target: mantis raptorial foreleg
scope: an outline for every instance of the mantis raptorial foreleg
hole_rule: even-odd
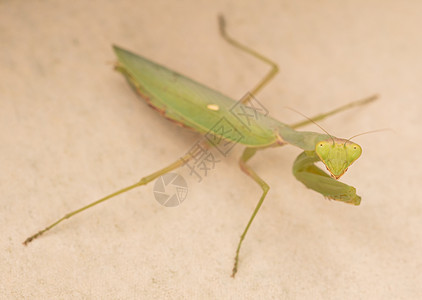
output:
[[[309,188],[321,194],[329,199],[340,201],[356,205],[359,205],[361,201],[361,197],[356,194],[356,189],[353,187],[338,181],[332,178],[315,165],[313,164],[320,160],[314,151],[310,151],[308,152],[302,152],[295,161],[293,167],[293,173],[296,178]]]
[[[250,226],[259,210],[270,188],[268,184],[260,178],[252,168],[245,163],[256,153],[257,149],[253,148],[246,148],[243,153],[240,159],[239,163],[242,170],[244,172],[249,176],[262,188],[263,192],[259,201],[255,208],[253,213],[248,222],[241,236],[236,250],[234,266],[232,272],[232,277],[234,277],[237,271],[239,256],[240,249],[244,239],[248,231]]]
[[[109,199],[133,189],[140,186],[145,185],[157,178],[186,164],[195,154],[190,153],[182,157],[173,163],[149,175],[144,177],[138,182],[134,184],[117,191],[102,198],[78,209],[65,215],[65,216],[59,219],[55,222],[48,226],[44,229],[26,239],[23,244],[26,245],[34,239],[56,226],[63,221],[72,217],[79,213],[84,211],[88,209]]]

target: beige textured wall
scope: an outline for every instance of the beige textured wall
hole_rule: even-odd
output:
[[[0,276],[0,298],[50,299],[151,298],[209,298],[250,297],[296,299],[415,299],[422,296],[422,204],[420,188],[422,169],[420,156],[422,121],[422,67],[421,2],[412,1],[257,1],[50,1],[0,1]],[[164,208],[154,200],[152,185],[127,194],[75,217],[25,248],[21,243],[27,236],[68,212],[128,184],[176,159],[192,146],[197,136],[163,120],[132,93],[120,75],[111,69],[115,59],[110,46],[115,42],[237,98],[241,97],[267,70],[266,66],[226,45],[217,34],[216,20],[217,13],[225,13],[232,35],[274,59],[280,65],[281,73],[259,97],[274,117],[291,122],[301,117],[283,108],[288,105],[309,116],[374,93],[381,94],[381,100],[365,108],[354,109],[320,123],[334,135],[345,137],[370,130],[388,127],[395,131],[363,136],[356,139],[365,150],[362,157],[342,179],[357,187],[363,199],[359,208],[327,200],[296,182],[291,173],[292,162],[300,151],[291,147],[262,152],[250,163],[272,188],[245,242],[241,253],[240,270],[235,281],[229,277],[238,238],[260,195],[260,189],[237,168],[238,148],[199,184],[183,169],[181,173],[189,183],[189,198],[178,208]],[[320,130],[313,125],[308,130]]]

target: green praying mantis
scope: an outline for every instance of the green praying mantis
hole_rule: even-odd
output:
[[[220,15],[219,20],[220,34],[228,43],[270,65],[271,69],[265,77],[239,102],[182,75],[135,54],[116,46],[113,47],[118,59],[115,69],[122,73],[134,90],[153,108],[166,118],[180,125],[194,130],[203,135],[211,134],[220,140],[217,144],[204,141],[203,146],[210,148],[222,142],[230,142],[243,145],[245,148],[239,162],[241,170],[261,187],[262,194],[241,236],[236,249],[232,277],[234,277],[238,269],[240,249],[247,233],[269,190],[269,185],[247,164],[257,151],[272,147],[279,147],[289,144],[304,150],[293,163],[293,175],[307,187],[321,194],[327,198],[359,206],[361,198],[353,187],[337,181],[347,170],[350,165],[360,157],[362,150],[360,146],[349,139],[337,138],[331,135],[305,131],[296,131],[297,128],[322,119],[347,109],[369,103],[376,99],[376,95],[342,106],[299,123],[287,125],[265,114],[257,112],[257,118],[250,119],[247,125],[233,114],[232,107],[237,103],[243,110],[253,97],[258,92],[277,74],[278,68],[274,62],[250,48],[236,41],[227,34],[224,18]],[[171,171],[181,167],[194,158],[194,154],[188,153],[169,165],[143,178],[134,184],[117,191],[70,213],[25,240],[25,245],[64,221],[89,208],[135,188],[146,184]],[[228,121],[235,130],[221,131],[214,125],[222,120]],[[314,164],[321,160],[330,173],[329,175]]]

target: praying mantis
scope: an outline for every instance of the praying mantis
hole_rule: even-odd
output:
[[[232,277],[236,275],[239,265],[239,258],[241,247],[253,221],[264,201],[270,188],[268,184],[248,165],[248,161],[260,150],[288,145],[296,146],[304,150],[293,163],[293,175],[308,188],[318,192],[326,198],[358,206],[361,200],[354,187],[337,181],[347,170],[349,166],[359,158],[362,152],[361,147],[349,139],[338,138],[329,134],[295,130],[300,127],[354,107],[367,104],[377,99],[376,95],[347,104],[299,123],[287,125],[262,112],[256,112],[258,117],[250,119],[247,125],[234,115],[231,109],[236,103],[243,109],[251,100],[278,72],[278,66],[271,60],[252,49],[236,41],[227,34],[225,20],[219,15],[219,28],[221,36],[230,44],[269,65],[271,69],[261,81],[239,102],[182,75],[117,46],[113,47],[118,60],[115,70],[121,72],[131,86],[147,103],[164,117],[181,126],[189,128],[203,135],[210,134],[220,139],[217,145],[205,140],[203,147],[215,147],[224,141],[239,144],[245,147],[239,161],[241,170],[257,183],[262,190],[262,194],[240,237],[235,253]],[[188,153],[169,165],[143,178],[137,182],[67,214],[42,230],[27,238],[23,243],[26,245],[63,221],[109,199],[133,189],[147,184],[165,174],[183,166],[195,157],[192,153]],[[224,132],[217,129],[214,125],[222,120],[227,121],[235,130]],[[329,175],[314,164],[321,160],[328,170]]]

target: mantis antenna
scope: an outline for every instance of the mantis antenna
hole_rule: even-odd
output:
[[[321,126],[313,120],[307,116],[300,112],[290,107],[285,106],[285,108],[286,108],[295,112],[299,114],[310,121],[311,122],[313,123],[321,129],[328,135],[329,135],[333,142],[333,146],[335,143],[334,138]]]
[[[344,145],[346,145],[346,143],[352,141],[350,140],[356,137],[372,133],[375,133],[385,131],[392,131],[392,129],[390,128],[384,128],[382,129],[378,129],[365,132],[357,134],[349,138],[345,141]]]

